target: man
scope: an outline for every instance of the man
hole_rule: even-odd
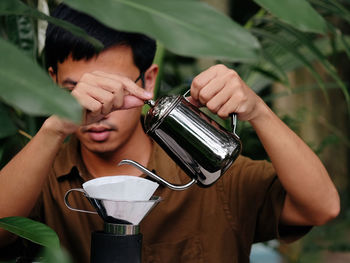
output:
[[[157,66],[152,64],[155,48],[154,41],[142,35],[118,32],[105,27],[91,18],[60,4],[53,16],[72,22],[103,42],[106,48],[97,55],[91,45],[59,28],[50,25],[47,32],[46,50],[50,76],[62,87],[68,89],[86,110],[81,127],[54,116],[47,119],[37,134],[20,153],[16,156],[2,169],[0,179],[0,217],[15,216],[30,216],[47,224],[57,232],[61,242],[70,252],[76,262],[89,262],[90,232],[102,229],[102,220],[97,216],[68,211],[63,202],[64,193],[71,188],[79,188],[83,182],[97,177],[115,175],[127,175],[142,176],[140,171],[128,165],[116,166],[123,159],[132,159],[151,169],[171,182],[180,184],[189,180],[181,170],[143,131],[140,119],[141,108],[143,101],[151,98],[158,70]],[[240,78],[234,71],[218,64],[196,76],[191,86],[191,99],[194,103],[202,105],[223,118],[234,112],[241,121],[249,121],[257,133],[272,162],[256,161],[240,156],[226,173],[211,187],[204,189],[194,186],[187,190],[178,192],[160,186],[155,194],[165,199],[140,223],[143,236],[143,262],[248,262],[252,243],[276,238],[291,241],[305,234],[311,225],[321,225],[336,217],[339,212],[339,198],[336,190],[320,160],[268,107]],[[92,208],[86,199],[77,195],[70,199],[71,206],[88,210]],[[9,245],[16,238],[1,230],[0,239],[2,247]],[[74,134],[69,142],[64,144],[64,139]]]

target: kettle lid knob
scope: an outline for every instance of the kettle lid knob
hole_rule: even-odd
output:
[[[154,107],[156,103],[154,100],[148,100],[144,102],[146,104],[150,106],[150,107]]]
[[[174,108],[177,103],[182,97],[183,96],[167,96],[159,98],[157,101],[151,100],[146,101],[144,102],[151,106],[151,108],[147,113],[144,120],[144,128],[146,133],[147,133],[152,130],[160,124],[163,118],[167,116],[170,111]]]

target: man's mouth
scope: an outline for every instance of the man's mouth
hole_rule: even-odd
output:
[[[110,134],[110,133],[113,129],[108,128],[106,127],[101,126],[97,127],[92,127],[86,130],[86,132],[89,136],[91,140],[98,142],[102,142],[107,140]]]

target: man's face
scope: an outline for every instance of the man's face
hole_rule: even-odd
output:
[[[135,136],[135,132],[140,132],[140,117],[141,107],[124,110],[117,110],[107,115],[104,119],[97,123],[81,127],[76,133],[76,135],[85,149],[95,153],[110,153],[119,149]],[[98,71],[102,71],[111,74],[118,74],[127,77],[132,80],[136,80],[140,73],[139,69],[133,63],[132,51],[130,47],[122,46],[117,46],[108,49],[102,52],[97,56],[89,60],[85,60],[73,61],[70,55],[63,63],[58,63],[57,72],[56,78],[59,85],[70,89],[74,88],[75,83],[79,81],[83,74]],[[141,87],[141,80],[136,83]]]

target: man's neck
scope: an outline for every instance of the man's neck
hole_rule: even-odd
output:
[[[141,127],[138,127],[138,129],[128,142],[124,144],[119,148],[113,152],[103,153],[95,153],[90,151],[82,146],[81,149],[81,153],[83,161],[86,167],[89,172],[94,177],[108,176],[115,175],[131,175],[138,176],[143,173],[130,165],[124,165],[118,166],[119,162],[124,159],[130,159],[136,161],[145,166],[147,166],[149,160],[151,155],[152,149],[152,142],[150,138],[144,133]]]

